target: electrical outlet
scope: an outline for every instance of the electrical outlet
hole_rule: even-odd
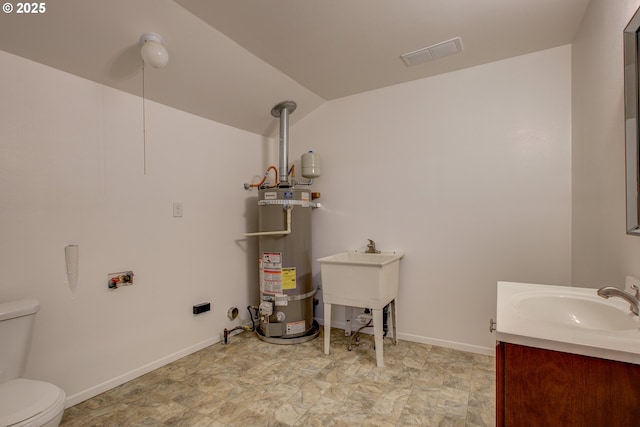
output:
[[[133,271],[123,271],[125,272],[111,273],[108,274],[108,289],[114,290],[122,286],[128,286],[133,285],[134,275]]]
[[[637,290],[632,288],[632,285],[634,285],[639,288],[640,288],[640,279],[634,276],[626,276],[625,281],[625,291],[626,291],[634,295],[636,291]]]

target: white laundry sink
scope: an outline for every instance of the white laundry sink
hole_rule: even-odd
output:
[[[371,308],[373,322],[376,358],[376,364],[379,368],[384,366],[383,357],[383,308],[389,304],[394,344],[398,343],[397,330],[397,312],[396,301],[398,294],[399,264],[405,253],[398,252],[378,253],[345,252],[318,259],[321,266],[322,284],[324,308],[324,353],[328,355],[330,347],[331,308],[332,304],[341,305],[347,307]]]
[[[400,252],[366,253],[351,251],[353,252],[344,252],[318,259],[321,267],[323,298],[324,303],[375,309],[381,309],[398,296],[399,262],[405,254]]]

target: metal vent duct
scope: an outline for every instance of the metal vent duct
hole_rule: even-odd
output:
[[[273,117],[280,117],[280,128],[279,151],[280,158],[279,161],[279,186],[284,187],[289,186],[288,173],[289,167],[289,163],[288,159],[289,155],[289,137],[288,133],[289,123],[289,115],[297,109],[297,104],[293,101],[283,101],[272,108],[271,113]]]

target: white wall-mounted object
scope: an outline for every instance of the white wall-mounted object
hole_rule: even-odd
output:
[[[65,253],[66,269],[69,286],[73,292],[77,288],[78,278],[79,249],[78,245],[69,245],[65,247]]]

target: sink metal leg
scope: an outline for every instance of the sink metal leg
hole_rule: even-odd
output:
[[[393,341],[396,346],[398,344],[397,327],[397,299],[395,299],[391,301],[390,306],[391,318],[393,337]]]
[[[329,354],[330,342],[331,317],[331,304],[324,303],[324,354],[327,355]]]
[[[376,361],[377,367],[384,367],[383,358],[383,313],[382,309],[372,309],[373,318],[374,336],[376,357]]]

